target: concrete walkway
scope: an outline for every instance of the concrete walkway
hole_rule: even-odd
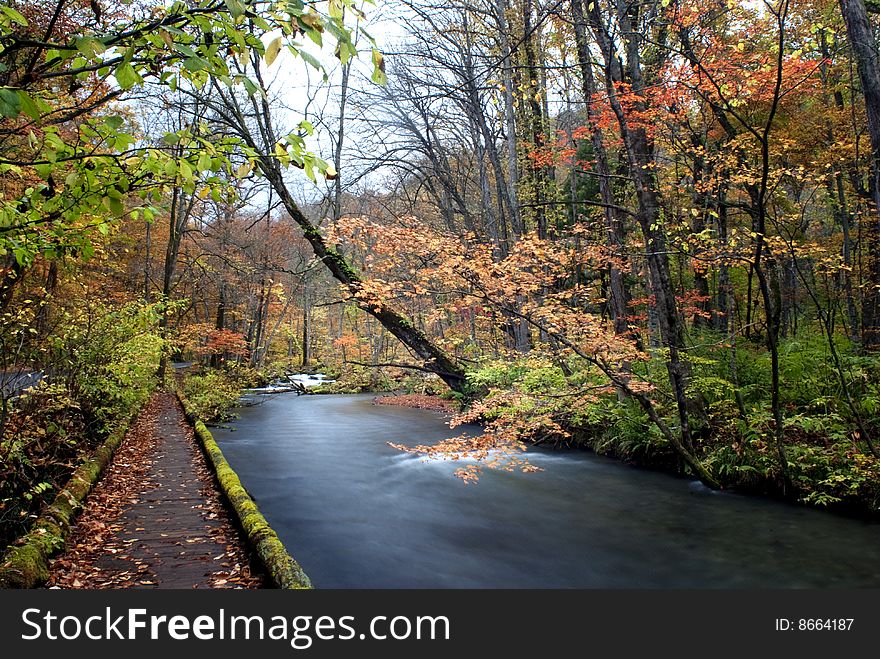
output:
[[[62,555],[53,561],[49,587],[74,588],[114,588],[127,587],[180,589],[230,587],[254,588],[263,586],[263,577],[251,573],[246,549],[238,531],[232,523],[200,449],[174,394],[157,393],[132,428],[116,455],[107,473],[90,496]]]

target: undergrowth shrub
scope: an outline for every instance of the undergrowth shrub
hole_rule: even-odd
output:
[[[5,346],[18,345],[17,352],[4,351],[4,355],[15,362],[16,373],[27,376],[37,384],[29,388],[10,386],[4,387],[0,423],[0,547],[28,530],[43,504],[54,497],[81,460],[93,450],[118,426],[127,422],[147,401],[156,385],[156,375],[164,344],[158,333],[158,321],[163,309],[160,305],[94,303],[85,308],[57,306],[51,329],[41,335],[39,317],[33,310],[41,306],[24,300],[13,321],[0,328],[0,341]]]

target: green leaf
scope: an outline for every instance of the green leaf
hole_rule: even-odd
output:
[[[345,27],[337,21],[331,21],[326,21],[326,27],[333,36],[338,42],[351,42],[351,37],[350,32]]]
[[[41,119],[41,112],[37,104],[33,98],[23,90],[18,90],[17,94],[19,98],[21,110],[25,114],[32,119],[37,120]]]
[[[324,24],[321,18],[316,14],[310,12],[296,18],[300,27],[309,38],[320,47],[323,45],[321,33],[324,31]],[[330,22],[331,30],[334,24]]]
[[[77,50],[89,59],[94,59],[106,50],[106,46],[99,40],[91,37],[78,37],[76,40],[76,44]]]
[[[271,30],[272,26],[261,16],[258,14],[253,14],[248,17],[255,27],[259,28],[267,32]]]
[[[21,100],[16,90],[4,87],[0,89],[0,115],[9,118],[14,118],[18,116],[22,109]]]
[[[23,15],[14,9],[10,7],[4,6],[0,6],[0,10],[13,22],[23,27],[28,27],[28,22]]]
[[[197,53],[191,48],[181,43],[176,43],[175,41],[174,46],[175,50],[184,55],[191,58],[198,57]]]
[[[347,40],[340,40],[337,46],[336,55],[343,65],[347,64],[352,58],[357,56],[357,50],[351,42]]]
[[[127,133],[118,133],[113,139],[113,148],[119,151],[127,151],[136,140],[132,136]]]
[[[119,66],[116,70],[114,74],[118,84],[124,90],[130,89],[136,85],[143,83],[143,79],[135,70],[131,64],[126,62]]]
[[[120,129],[124,122],[124,119],[120,116],[116,115],[112,115],[105,118],[104,122],[111,130],[116,131]]]
[[[232,16],[236,18],[244,14],[245,12],[245,7],[243,3],[239,0],[224,0],[224,1]]]
[[[266,66],[272,66],[281,50],[281,37],[277,37],[268,44],[264,57]]]
[[[242,77],[241,81],[245,88],[249,96],[255,96],[260,94],[260,90],[255,83],[246,77]]]
[[[192,72],[198,72],[207,69],[210,65],[208,61],[200,57],[190,57],[185,59],[183,63],[184,68]]]
[[[71,52],[65,51],[63,52],[56,49],[48,49],[45,51],[44,62],[51,64],[56,63],[56,60],[61,60],[69,58]]]
[[[298,53],[303,60],[314,68],[320,71],[324,72],[324,66],[313,56],[309,53],[301,49]]]
[[[52,151],[59,152],[66,150],[66,146],[64,142],[56,133],[52,132],[48,132],[44,135],[45,143]]]
[[[104,198],[104,202],[107,207],[110,211],[116,215],[122,215],[124,212],[124,205],[121,199],[110,197],[109,196]]]

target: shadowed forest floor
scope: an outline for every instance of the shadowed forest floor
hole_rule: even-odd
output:
[[[243,539],[233,524],[202,453],[174,395],[162,392],[155,394],[128,433],[104,476],[90,495],[70,535],[64,552],[52,561],[48,588],[153,588],[176,589],[209,588],[259,588],[265,586],[264,577],[252,571]]]

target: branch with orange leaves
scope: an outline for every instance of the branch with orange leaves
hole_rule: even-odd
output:
[[[520,318],[534,327],[552,337],[579,357],[600,369],[609,380],[627,395],[636,400],[664,437],[705,485],[714,489],[720,489],[720,485],[714,477],[684,445],[678,437],[672,431],[659,414],[650,398],[643,392],[632,387],[629,374],[621,373],[610,364],[600,357],[585,352],[563,334],[546,324],[536,320],[528,314],[523,314],[515,309],[507,309],[508,312]]]

